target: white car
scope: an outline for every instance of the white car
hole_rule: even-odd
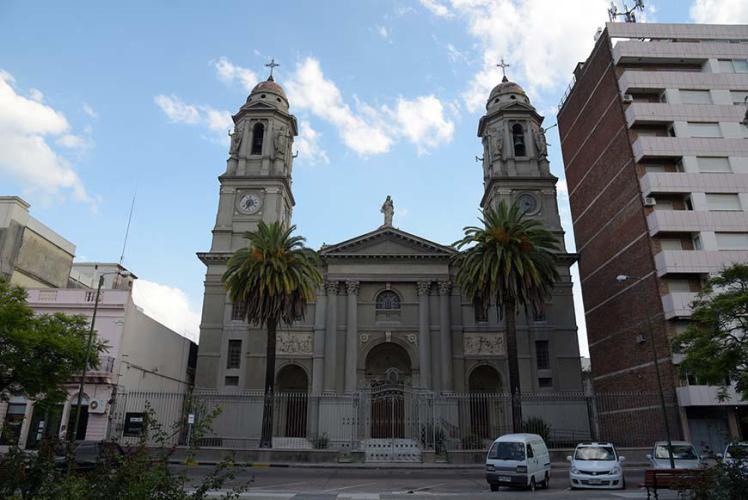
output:
[[[743,472],[748,472],[748,442],[735,442],[727,445],[723,456],[721,456],[725,464],[731,465],[735,464],[738,465]]]
[[[626,457],[619,456],[613,444],[605,442],[585,442],[577,445],[573,455],[566,458],[570,463],[569,479],[571,488],[625,489],[625,481],[622,463]]]
[[[705,467],[704,461],[695,448],[690,442],[682,441],[671,441],[672,448],[672,452],[676,469],[697,469]],[[671,465],[669,457],[667,441],[660,441],[655,443],[653,453],[645,455],[650,461],[651,467],[655,469],[670,469]]]

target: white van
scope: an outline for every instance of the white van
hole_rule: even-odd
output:
[[[551,464],[548,449],[541,436],[534,434],[508,434],[500,437],[492,443],[486,458],[486,479],[490,486],[491,491],[498,491],[500,486],[528,487],[533,491],[538,484],[547,489],[549,485]]]

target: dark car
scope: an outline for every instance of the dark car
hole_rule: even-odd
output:
[[[99,441],[77,441],[72,444],[70,454],[64,449],[60,450],[56,459],[56,464],[60,467],[68,468],[68,460],[72,458],[73,464],[73,468],[78,471],[84,471],[91,470],[100,465],[116,465],[126,454],[119,444],[111,442]]]

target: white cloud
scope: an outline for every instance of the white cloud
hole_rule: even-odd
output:
[[[447,47],[447,56],[452,63],[463,62],[467,63],[468,59],[466,55],[452,44],[448,42]]]
[[[55,143],[61,146],[72,149],[83,149],[88,147],[88,143],[87,139],[81,136],[70,134],[66,134],[56,139]]]
[[[76,171],[69,161],[56,153],[46,139],[57,137],[62,142],[70,141],[64,138],[69,134],[70,126],[63,114],[49,106],[42,103],[43,96],[40,91],[29,91],[30,99],[18,94],[14,88],[15,80],[9,73],[0,70],[0,172],[16,179],[30,192],[39,192],[46,196],[56,196],[63,192],[68,192],[77,201],[93,203]]]
[[[382,39],[391,43],[391,34],[387,27],[382,25],[377,25],[376,27],[376,31]]]
[[[93,119],[94,119],[98,118],[98,114],[88,103],[84,103],[82,107],[83,110],[86,115]]]
[[[163,95],[158,95],[154,97],[154,101],[169,119],[172,123],[181,123],[193,125],[199,125],[205,127],[214,134],[219,143],[226,145],[228,142],[228,132],[233,126],[233,121],[230,112],[225,110],[218,110],[206,105],[201,105],[187,104],[178,97],[172,94],[171,96]]]
[[[40,103],[44,100],[44,95],[40,90],[33,88],[29,90],[29,95],[31,99],[39,103]]]
[[[452,13],[445,5],[438,0],[419,0],[422,6],[424,7],[435,15],[441,17],[451,17]]]
[[[422,96],[413,100],[399,99],[394,111],[394,116],[403,133],[417,148],[419,154],[425,153],[428,149],[437,147],[441,144],[450,142],[454,132],[454,123],[444,117],[444,106],[435,96]]]
[[[436,15],[443,17],[452,13],[467,23],[469,33],[477,39],[479,48],[482,53],[482,67],[472,78],[463,96],[468,109],[472,112],[482,109],[490,91],[500,80],[501,74],[495,65],[503,57],[511,66],[507,72],[511,79],[520,83],[532,94],[566,85],[571,76],[571,70],[579,60],[586,58],[594,43],[593,38],[596,28],[606,20],[607,0],[567,0],[562,8],[551,10],[547,0],[451,0],[451,9],[438,3],[443,9],[429,7],[431,1],[421,2]],[[553,21],[549,22],[549,13],[553,14]]]
[[[259,80],[256,73],[246,68],[234,65],[225,57],[220,57],[214,64],[218,78],[225,83],[230,84],[237,80],[241,83],[242,87],[249,92],[257,84]]]
[[[721,24],[743,24],[748,23],[748,3],[744,0],[695,0],[690,7],[690,15],[693,21],[698,23]]]
[[[315,165],[320,163],[329,164],[329,159],[325,150],[323,150],[319,144],[320,133],[313,128],[308,121],[301,120],[299,124],[299,135],[295,140],[294,144],[297,149],[299,155],[296,161],[302,164],[308,164]]]
[[[186,104],[175,95],[168,96],[164,95],[157,95],[154,99],[155,102],[162,110],[172,122],[180,123],[195,124],[200,121],[200,113],[195,106]]]
[[[308,57],[297,65],[295,72],[285,83],[291,105],[307,111],[335,126],[345,145],[357,153],[364,156],[386,153],[397,140],[403,137],[415,144],[420,154],[450,140],[454,132],[454,124],[444,116],[444,107],[435,96],[421,96],[411,100],[399,98],[394,109],[384,106],[377,108],[354,98],[355,109],[345,102],[340,91],[334,82],[326,78],[322,71],[319,61]]]
[[[150,317],[182,335],[195,341],[199,338],[199,331],[200,315],[192,307],[185,293],[180,289],[138,278],[134,283],[133,294],[133,301],[138,306]]]

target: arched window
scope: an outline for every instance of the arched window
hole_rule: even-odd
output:
[[[394,292],[389,290],[385,290],[378,295],[376,301],[376,310],[399,310],[401,306],[400,303],[400,297]]]
[[[264,125],[261,123],[257,123],[254,127],[253,131],[252,140],[251,152],[250,154],[254,155],[258,155],[262,154],[262,149],[264,134]]]
[[[400,321],[401,300],[398,294],[390,290],[384,290],[377,296],[375,305],[376,319],[378,321]]]
[[[521,157],[526,156],[526,150],[524,132],[523,127],[519,124],[514,124],[512,127],[512,132],[514,152],[514,157]]]

